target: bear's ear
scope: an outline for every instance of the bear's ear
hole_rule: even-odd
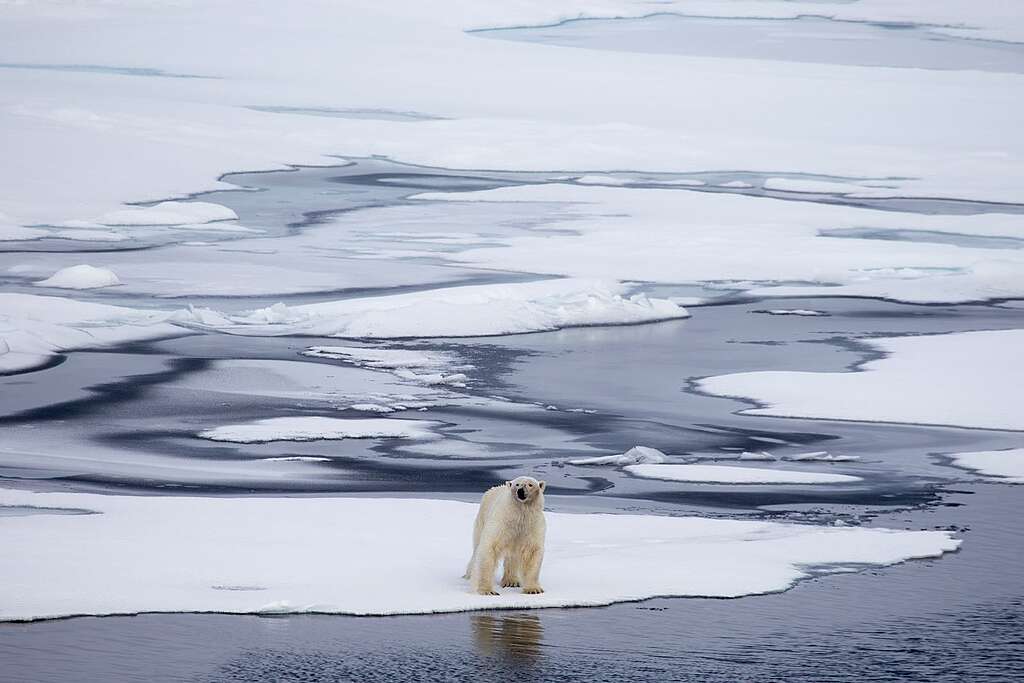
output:
[[[509,481],[506,481],[506,485],[510,487],[510,489],[513,485],[513,483],[510,479]]]
[[[544,491],[546,484],[546,482],[542,480],[543,481],[539,481],[539,487],[540,491]]]

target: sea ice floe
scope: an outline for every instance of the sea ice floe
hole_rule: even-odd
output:
[[[931,215],[733,194],[561,184],[537,184],[458,193],[424,193],[418,198],[451,203],[454,214],[471,202],[532,202],[545,234],[511,233],[496,242],[445,255],[457,264],[583,278],[602,277],[668,284],[693,283],[703,285],[729,283],[729,288],[767,297],[820,296],[876,296],[911,302],[958,302],[1024,296],[1024,250],[998,249],[979,243],[957,245],[884,237],[905,235],[909,231],[1020,239],[1021,219],[1015,214]],[[835,229],[871,229],[863,238],[836,237]],[[552,204],[573,208],[571,213],[555,214]]]
[[[8,217],[0,212],[0,241],[34,240],[49,235],[48,231],[13,224]]]
[[[129,342],[181,336],[189,332],[167,322],[168,314],[73,300],[65,298],[15,293],[0,293],[0,373],[25,371],[45,364],[55,355],[63,351],[104,347]]]
[[[362,412],[385,413],[389,413],[397,411],[395,407],[388,406],[375,403],[359,403],[348,406],[349,410],[354,410]]]
[[[957,466],[974,471],[978,473],[1006,483],[1024,484],[1024,448],[991,451],[951,454],[952,462]]]
[[[628,465],[650,463],[664,463],[667,456],[662,452],[654,448],[643,446],[635,446],[621,454],[568,460],[569,464],[578,465]]]
[[[638,477],[671,481],[698,483],[731,484],[817,484],[850,483],[862,481],[862,477],[822,472],[813,472],[732,466],[689,464],[641,464],[624,467],[627,472]]]
[[[157,226],[186,225],[191,226],[218,221],[238,219],[238,215],[231,209],[222,205],[208,202],[165,201],[150,207],[133,207],[105,213],[95,221],[101,225],[116,226]]]
[[[705,378],[696,383],[701,390],[712,394],[750,399],[760,406],[741,410],[743,414],[946,425],[989,429],[1024,430],[1024,412],[1019,410],[1017,397],[1024,382],[1024,366],[1019,361],[1020,349],[1024,347],[1024,330],[998,330],[947,334],[859,340],[886,355],[879,359],[868,361],[854,371],[840,372],[771,371],[742,373]]]
[[[208,440],[241,443],[262,443],[276,441],[303,441],[375,438],[396,438],[426,440],[440,438],[434,429],[441,424],[433,421],[379,418],[359,419],[312,416],[270,418],[241,424],[219,426],[199,432],[198,436]]]
[[[36,282],[36,286],[69,289],[93,289],[120,285],[121,281],[112,270],[82,264],[61,269],[47,279]]]
[[[502,589],[500,596],[477,596],[460,577],[467,559],[476,505],[453,501],[322,497],[232,497],[118,496],[1,490],[0,505],[87,509],[100,514],[0,516],[0,620],[21,620],[80,615],[207,611],[234,613],[285,612],[320,612],[370,615],[445,612],[479,609],[604,605],[659,596],[737,597],[785,590],[818,569],[846,571],[941,555],[961,545],[948,531],[908,531],[863,527],[837,527],[775,522],[639,515],[547,513],[548,533],[541,595],[523,595],[519,589]],[[222,590],[226,586],[258,587],[262,590]]]
[[[738,460],[751,461],[772,461],[776,460],[775,456],[765,451],[742,451],[737,457]]]
[[[642,294],[627,294],[619,284],[592,280],[553,279],[514,284],[459,286],[404,294],[341,300],[293,306],[279,304],[245,313],[193,321],[194,325],[230,333],[252,335],[300,335],[371,339],[482,336],[544,331],[568,327],[643,323],[688,317],[685,309],[665,299],[650,298]]]

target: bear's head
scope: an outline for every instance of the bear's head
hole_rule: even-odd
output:
[[[515,500],[521,503],[531,503],[541,499],[546,483],[527,476],[522,476],[506,482]]]

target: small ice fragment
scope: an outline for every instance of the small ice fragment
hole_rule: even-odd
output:
[[[122,283],[115,273],[108,269],[95,267],[85,264],[80,264],[59,270],[50,277],[44,280],[36,282],[35,286],[69,289],[94,289],[120,285]]]
[[[739,460],[752,461],[773,461],[777,459],[774,456],[764,451],[755,452],[743,451],[738,457]]]
[[[623,465],[646,464],[656,464],[665,462],[667,456],[662,452],[653,448],[642,446],[636,446],[621,454],[569,460],[570,465]]]

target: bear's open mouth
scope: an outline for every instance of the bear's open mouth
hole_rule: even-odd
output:
[[[517,497],[521,500],[526,500],[526,493],[524,489],[521,488],[517,490]]]

